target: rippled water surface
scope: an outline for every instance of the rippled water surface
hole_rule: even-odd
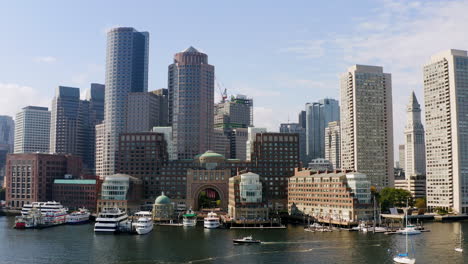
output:
[[[118,235],[95,235],[91,224],[79,226],[62,226],[41,230],[16,230],[12,228],[14,221],[14,217],[0,217],[0,263],[65,263],[69,264],[78,263],[243,263],[358,263],[392,263],[392,256],[404,248],[405,237],[400,235],[368,234],[344,231],[338,232],[314,233],[304,232],[302,226],[291,226],[283,230],[206,230],[201,227],[191,228],[157,226],[152,233],[142,236],[124,234]],[[428,223],[424,226],[432,231],[411,237],[417,263],[468,263],[468,243],[464,244],[465,253],[454,252],[460,228],[464,231],[466,241],[468,241],[468,222],[458,222],[454,223]],[[233,245],[232,239],[251,234],[266,243],[258,245]]]

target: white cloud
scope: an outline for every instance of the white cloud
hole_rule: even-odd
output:
[[[261,87],[254,87],[250,85],[241,83],[243,84],[236,84],[232,85],[233,88],[229,90],[228,91],[229,94],[242,94],[252,98],[265,97],[278,97],[282,94],[278,91],[270,89],[266,89]]]
[[[355,29],[345,34],[331,34],[325,39],[321,41],[312,40],[308,43],[303,41],[303,46],[299,46],[294,49],[288,49],[292,53],[301,55],[305,58],[314,58],[305,51],[320,50],[317,43],[327,51],[332,49],[342,53],[342,57],[336,60],[336,65],[347,64],[345,65],[362,64],[379,65],[384,67],[384,71],[392,74],[394,123],[394,130],[395,144],[401,144],[403,140],[403,132],[406,119],[405,112],[405,106],[412,90],[416,92],[420,104],[424,107],[423,96],[422,67],[429,60],[431,56],[441,51],[453,48],[468,50],[468,37],[466,33],[468,1],[442,1],[438,2],[422,1],[384,0],[379,8],[374,9],[368,16],[355,19],[356,25]]]
[[[57,58],[50,56],[37,56],[39,57],[35,57],[34,60],[35,62],[44,63],[52,63],[57,61]]]
[[[38,90],[29,86],[26,86],[14,83],[0,83],[0,92],[3,96],[0,96],[0,115],[9,115],[14,117],[23,107],[31,105],[36,106],[40,106],[49,107],[51,99],[45,96]]]
[[[279,113],[277,113],[278,109],[277,108],[273,109],[273,108],[262,107],[258,107],[254,106],[254,126],[257,127],[263,128],[267,128],[267,130],[271,132],[274,131],[278,131],[279,123],[277,122]]]
[[[103,65],[93,64],[88,64],[85,71],[72,75],[70,79],[72,85],[74,85],[80,87],[86,87],[90,85],[90,83],[95,82],[99,82],[99,80],[102,80],[104,75],[105,75],[105,69]]]
[[[302,41],[296,41],[296,43],[290,47],[284,48],[285,49],[280,49],[280,52],[289,53],[294,53],[300,56],[300,57],[309,58],[317,58],[322,57],[325,53],[325,40],[304,40]]]

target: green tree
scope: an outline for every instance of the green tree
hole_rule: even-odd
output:
[[[415,201],[414,206],[417,208],[422,209],[426,208],[426,198],[424,197],[422,198],[417,198]]]
[[[5,200],[5,188],[0,188],[0,200]]]
[[[383,188],[379,194],[380,195],[379,200],[382,211],[387,211],[390,209],[388,208],[397,207],[405,207],[407,203],[407,201],[409,202],[409,206],[413,206],[413,200],[410,192],[405,190],[386,187],[387,188]]]

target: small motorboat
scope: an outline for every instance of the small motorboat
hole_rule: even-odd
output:
[[[236,244],[258,244],[262,242],[259,240],[255,240],[251,237],[253,236],[248,236],[246,237],[245,237],[241,239],[233,239],[233,243]]]

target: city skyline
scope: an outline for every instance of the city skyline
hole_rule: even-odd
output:
[[[280,123],[287,122],[288,116],[295,116],[305,103],[312,102],[324,97],[338,98],[339,84],[338,75],[352,64],[366,64],[384,66],[393,76],[394,84],[395,148],[403,142],[404,123],[400,124],[396,118],[405,114],[406,97],[409,90],[415,90],[417,97],[422,98],[422,66],[426,58],[440,51],[452,48],[466,49],[467,37],[456,33],[461,31],[466,19],[461,11],[468,5],[466,1],[437,2],[433,1],[408,3],[400,1],[367,2],[356,5],[350,3],[335,1],[327,5],[319,4],[310,16],[305,2],[291,8],[296,18],[291,20],[282,11],[286,4],[275,4],[262,20],[253,16],[261,7],[260,2],[250,6],[242,23],[234,22],[233,17],[241,5],[207,3],[182,12],[189,19],[194,20],[204,30],[188,29],[180,22],[174,23],[170,32],[163,26],[170,11],[176,8],[172,3],[148,3],[147,11],[129,7],[127,16],[119,16],[120,12],[102,13],[106,5],[98,3],[92,11],[86,10],[90,20],[78,25],[68,18],[58,25],[52,22],[69,12],[62,12],[72,8],[78,14],[86,5],[67,6],[44,3],[45,12],[54,12],[54,16],[45,16],[38,22],[36,14],[19,4],[5,6],[4,29],[13,41],[0,44],[0,55],[8,62],[8,66],[0,66],[4,77],[0,79],[0,90],[5,91],[5,103],[0,106],[0,112],[12,116],[26,105],[50,106],[50,99],[53,95],[53,88],[59,85],[86,88],[91,82],[104,83],[105,45],[105,30],[116,25],[130,26],[154,34],[156,41],[150,45],[149,91],[167,86],[166,68],[174,53],[192,45],[209,54],[213,65],[217,65],[217,77],[232,94],[238,93],[247,94],[256,100],[255,113],[257,126],[276,131]],[[196,14],[205,9],[218,11],[211,14],[210,18],[199,18]],[[37,26],[50,26],[52,30],[39,34],[30,32]],[[17,16],[21,11],[25,21],[16,21],[13,28],[9,16]],[[204,27],[211,19],[223,21],[222,25]],[[69,44],[69,37],[87,40]],[[257,58],[245,65],[244,56]],[[57,39],[46,45],[41,39]],[[68,32],[61,27],[71,27],[74,35]],[[278,104],[284,102],[287,107],[277,108]],[[329,18],[323,17],[332,12],[336,15]],[[436,23],[443,16],[445,23]],[[291,71],[290,65],[300,66]],[[400,19],[389,19],[392,15]],[[43,80],[42,76],[53,76]],[[259,38],[256,32],[263,32]],[[246,46],[245,39],[251,39]],[[362,44],[362,39],[370,40]],[[31,7],[38,3],[30,2]],[[292,88],[297,92],[289,93]],[[175,34],[179,31],[187,34]],[[388,45],[393,49],[384,49]],[[216,90],[215,97],[220,98]]]

